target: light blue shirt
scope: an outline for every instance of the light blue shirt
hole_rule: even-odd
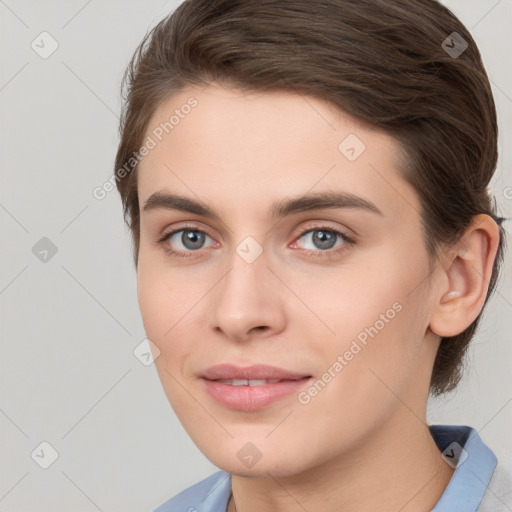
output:
[[[468,426],[448,425],[430,425],[429,429],[443,457],[455,470],[445,491],[431,512],[488,512],[512,510],[497,494],[504,490],[493,490],[489,486],[497,465],[497,459],[494,453],[482,440],[476,430]],[[231,493],[231,475],[223,471],[219,471],[189,487],[157,508],[154,512],[225,512]],[[512,490],[507,486],[506,495]]]

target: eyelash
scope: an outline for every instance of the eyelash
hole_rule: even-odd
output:
[[[305,249],[306,253],[322,259],[330,259],[335,257],[347,250],[356,243],[354,239],[341,231],[328,226],[318,225],[317,226],[309,227],[301,232],[296,239],[298,240],[308,233],[316,231],[321,231],[336,235],[342,239],[344,243],[339,247],[335,249],[319,250]],[[186,252],[182,251],[177,251],[169,247],[166,243],[173,235],[182,231],[189,231],[201,233],[209,236],[208,234],[194,226],[186,226],[176,229],[164,235],[157,243],[163,246],[163,249],[170,255],[174,257],[194,257],[192,254],[200,251],[190,251]]]

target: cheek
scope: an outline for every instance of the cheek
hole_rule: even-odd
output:
[[[182,277],[187,273],[178,269],[171,269],[161,264],[159,260],[160,256],[141,250],[137,278],[137,294],[139,306],[145,327],[158,339],[162,339],[172,333],[173,326],[177,323],[179,318],[185,315],[187,303],[193,300],[194,294],[194,287],[197,288],[197,280],[189,279]]]
[[[307,321],[311,327],[315,321],[316,329],[324,335],[317,335],[314,350],[321,353],[326,370],[342,357],[343,370],[338,373],[343,376],[339,381],[349,379],[358,391],[369,393],[378,379],[375,374],[381,375],[390,383],[398,384],[409,375],[423,338],[426,319],[425,299],[421,285],[411,292],[427,273],[427,269],[419,264],[413,267],[390,250],[376,255],[375,260],[364,265],[344,268],[327,276],[300,277],[297,293],[307,297],[307,303],[318,316]],[[304,314],[295,320],[300,324],[304,322]]]
[[[179,383],[183,381],[182,376],[183,362],[190,351],[190,340],[179,334],[186,320],[183,299],[179,298],[184,294],[180,291],[179,284],[166,277],[159,267],[148,265],[140,258],[137,279],[137,294],[139,306],[146,335],[158,348],[160,352],[154,363],[164,390],[170,403],[174,410],[179,412],[188,411],[190,405],[187,401],[187,397]]]
[[[171,372],[182,371],[183,367],[183,362],[192,351],[192,346],[196,341],[205,338],[194,332],[204,326],[204,319],[198,318],[201,310],[200,303],[208,289],[206,276],[199,276],[190,269],[169,269],[141,258],[137,278],[137,292],[138,302],[146,335],[160,348],[160,356],[155,362],[159,372],[165,367]]]
[[[185,313],[181,311],[184,301],[180,297],[179,287],[178,283],[174,283],[156,266],[148,264],[141,258],[139,265],[137,277],[137,298],[146,334],[160,348],[161,354],[165,360],[168,351],[169,341],[173,339],[179,318]]]
[[[394,259],[390,256],[386,261],[385,255],[375,255],[374,261],[359,262],[329,269],[320,269],[307,273],[303,272],[288,276],[295,293],[314,314],[304,315],[304,308],[296,311],[302,315],[295,319],[300,325],[306,318],[310,323],[315,321],[320,332],[324,334],[326,340],[349,340],[361,333],[363,338],[365,329],[377,323],[379,332],[394,320],[400,303],[404,302],[405,290],[410,276],[403,276],[403,270],[391,266],[386,262]]]
[[[168,299],[168,294],[165,293],[161,282],[157,280],[154,272],[140,257],[137,278],[137,295],[139,307],[147,336],[157,343],[161,349],[161,343],[158,343],[166,329],[166,323],[169,328],[169,318],[167,321],[164,315],[165,307],[165,303]]]

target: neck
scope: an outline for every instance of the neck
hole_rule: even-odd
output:
[[[322,510],[326,512],[337,512],[341,509],[353,512],[366,512],[373,509],[382,512],[430,512],[440,498],[453,475],[454,469],[444,462],[426,424],[405,407],[400,406],[397,414],[349,453],[345,453],[303,473],[282,477],[245,477],[232,475],[232,494],[228,506],[227,512],[290,512],[298,510]]]

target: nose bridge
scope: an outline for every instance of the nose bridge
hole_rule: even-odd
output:
[[[224,278],[225,283],[221,284],[225,289],[223,293],[232,294],[239,297],[240,300],[245,300],[244,295],[252,290],[252,294],[248,295],[253,300],[257,298],[255,294],[259,293],[259,289],[264,289],[266,280],[273,275],[267,267],[269,260],[269,255],[268,250],[263,247],[265,234],[258,231],[258,241],[254,236],[247,234],[247,223],[241,221],[239,230],[235,225],[232,231],[233,238],[232,239],[233,243],[230,256],[228,260],[229,271]],[[251,230],[255,233],[255,228]]]
[[[219,291],[218,302],[221,307],[227,306],[232,307],[238,305],[240,309],[255,308],[260,300],[261,294],[266,295],[267,286],[266,284],[272,274],[267,267],[267,259],[262,253],[257,257],[252,260],[251,248],[247,249],[243,241],[233,252],[229,262],[229,270],[222,281],[219,285]]]
[[[234,250],[228,264],[228,270],[216,287],[216,291],[212,296],[212,313],[211,318],[212,328],[222,330],[229,338],[244,339],[252,329],[265,327],[269,330],[281,329],[283,320],[282,305],[277,288],[276,278],[267,266],[269,262],[262,248],[255,240],[244,239]]]

